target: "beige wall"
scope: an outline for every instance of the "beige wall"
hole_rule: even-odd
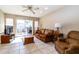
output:
[[[4,14],[0,9],[0,36],[4,31]],[[1,35],[0,37],[0,44],[1,42]]]
[[[70,30],[78,30],[79,32],[79,6],[65,6],[59,10],[55,11],[55,13],[51,12],[51,13],[45,16],[40,19],[40,24],[41,28],[43,28],[54,29],[54,24],[57,23],[61,23],[63,27],[62,26],[62,31],[67,34]]]
[[[4,31],[4,14],[0,9],[0,33],[3,33]]]

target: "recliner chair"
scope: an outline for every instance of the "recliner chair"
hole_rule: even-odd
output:
[[[64,40],[59,37],[55,43],[55,47],[58,52],[64,54],[78,54],[79,52],[79,31],[70,31],[67,36],[68,37],[64,39]]]

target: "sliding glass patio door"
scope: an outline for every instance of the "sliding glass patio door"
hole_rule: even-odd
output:
[[[27,20],[21,19],[17,19],[16,22],[16,35],[32,35],[33,22],[32,20]]]

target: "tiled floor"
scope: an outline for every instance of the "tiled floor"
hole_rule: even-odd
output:
[[[55,49],[54,44],[52,42],[46,43],[45,43],[34,37],[34,42],[36,43],[34,43],[23,45],[23,39],[24,38],[20,37],[18,38],[17,38],[12,42],[9,44],[1,44],[0,47],[0,54],[58,54],[56,50]]]

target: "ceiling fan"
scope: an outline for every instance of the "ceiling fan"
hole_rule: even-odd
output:
[[[37,7],[35,7],[31,5],[26,5],[28,6],[23,5],[22,7],[26,9],[22,10],[24,12],[29,10],[30,11],[34,14],[35,14],[35,11],[40,9]]]

